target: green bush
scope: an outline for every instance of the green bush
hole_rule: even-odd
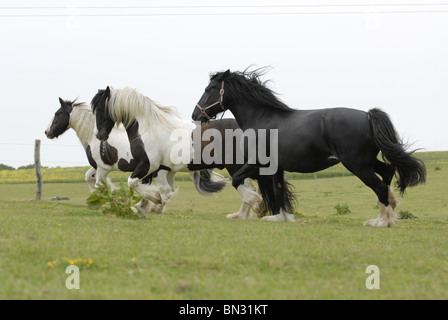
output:
[[[15,168],[4,164],[0,164],[0,170],[15,170]]]
[[[400,211],[399,214],[399,219],[414,219],[419,218],[408,211]]]
[[[351,212],[347,204],[338,204],[334,207],[336,210],[336,215],[343,215],[351,213]]]
[[[93,192],[90,195],[87,199],[87,204],[90,209],[95,210],[102,210],[103,213],[112,216],[122,217],[129,218],[136,218],[141,217],[132,210],[132,206],[136,203],[141,200],[141,197],[135,196],[133,190],[126,187],[122,184],[120,184],[120,188],[112,191],[105,186],[100,186]]]

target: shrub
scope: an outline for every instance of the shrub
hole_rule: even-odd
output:
[[[0,170],[14,170],[16,169],[12,167],[4,164],[0,164]]]
[[[120,188],[112,191],[105,186],[99,186],[87,199],[87,204],[89,208],[93,210],[97,210],[101,209],[103,213],[111,216],[115,216],[129,218],[137,218],[139,217],[138,213],[137,213],[132,210],[132,206],[136,203],[141,200],[141,197],[135,196],[133,190],[126,187],[122,184],[120,184]]]
[[[338,204],[334,207],[336,210],[336,215],[343,215],[351,213],[351,212],[347,204]]]
[[[408,211],[400,211],[399,215],[399,219],[414,219],[419,218]]]

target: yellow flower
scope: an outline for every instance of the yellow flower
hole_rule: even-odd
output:
[[[136,262],[136,258],[134,256],[131,260],[131,262]]]

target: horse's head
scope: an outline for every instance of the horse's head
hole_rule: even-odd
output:
[[[70,115],[73,108],[74,102],[68,101],[62,100],[64,99],[59,98],[60,105],[61,105],[59,109],[55,112],[55,114],[48,127],[45,131],[47,138],[52,139],[56,138],[67,130],[69,129]]]
[[[110,90],[109,85],[106,89],[102,90],[101,88],[98,92],[94,97],[91,102],[91,106],[96,118],[96,136],[99,140],[103,141],[107,140],[112,129],[115,123],[110,116],[109,113],[107,104],[110,97]]]
[[[225,80],[230,76],[230,70],[226,70],[228,71],[218,73],[214,75],[210,78],[210,82],[196,106],[193,112],[192,117],[194,121],[208,122],[210,119],[215,118],[218,114],[227,110],[225,100],[224,102],[225,96],[224,94],[225,90]]]

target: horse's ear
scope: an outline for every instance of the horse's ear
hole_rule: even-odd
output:
[[[224,80],[230,76],[230,69],[229,69],[223,73],[220,78],[220,80]]]
[[[105,91],[105,94],[109,96],[110,94],[110,88],[108,85]]]
[[[64,105],[65,101],[61,98],[59,96],[59,101],[61,105]]]

